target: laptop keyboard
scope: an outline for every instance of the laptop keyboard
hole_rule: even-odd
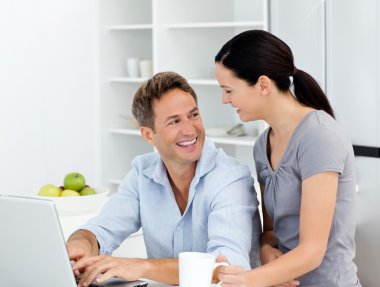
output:
[[[96,283],[94,282],[90,284],[90,287],[133,287],[144,287],[148,285],[148,283],[143,281],[129,281],[119,278],[114,277],[102,283]],[[76,279],[76,283],[79,283],[81,277],[77,277]]]

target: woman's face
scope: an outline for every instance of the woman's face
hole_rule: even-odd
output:
[[[234,75],[232,71],[226,68],[220,63],[215,63],[215,69],[216,77],[223,91],[222,96],[222,102],[225,104],[230,104],[234,109],[235,107],[241,121],[246,122],[261,119],[261,112],[262,101],[260,95],[260,91],[259,84],[250,85],[244,80],[240,79]]]

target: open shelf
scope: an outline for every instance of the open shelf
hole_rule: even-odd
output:
[[[238,137],[232,136],[214,137],[208,136],[208,139],[212,140],[215,143],[231,145],[242,146],[253,146],[257,138],[258,137],[248,136],[244,136]]]
[[[196,22],[192,23],[182,23],[168,24],[164,27],[171,29],[176,29],[209,28],[231,28],[248,27],[253,28],[262,29],[265,27],[265,23],[262,21],[243,21],[239,22],[206,22],[200,23]]]
[[[136,78],[137,77],[113,77],[109,79],[109,82],[120,83],[142,83],[149,79],[148,78],[144,78],[140,77]]]
[[[248,136],[242,136],[238,137],[234,136],[207,136],[208,138],[209,139],[216,143],[223,144],[231,145],[244,146],[253,146],[257,138],[258,137]],[[117,128],[113,129],[110,129],[107,131],[113,134],[126,135],[137,136],[141,136],[140,131],[139,129]]]
[[[217,52],[227,40],[245,30],[258,29],[266,30],[268,26],[268,0],[229,0],[220,5],[220,0],[196,0],[188,1],[166,0],[102,0],[97,3],[99,12],[97,16],[98,25],[99,87],[100,130],[101,140],[100,144],[102,184],[115,192],[132,167],[131,163],[136,156],[156,151],[153,145],[145,141],[132,116],[131,108],[137,88],[149,78],[129,77],[126,63],[128,58],[136,58],[140,60],[151,60],[154,74],[165,71],[173,71],[183,76],[196,92],[204,126],[210,128],[206,133],[208,139],[214,142],[216,147],[249,167],[254,176],[254,163],[252,159],[252,148],[257,138],[253,136],[230,136],[225,132],[210,132],[211,127],[227,129],[240,122],[233,108],[221,103],[221,91],[215,78],[214,57]],[[139,252],[139,248],[144,245],[140,229],[134,238],[125,240],[127,246],[139,256],[146,256],[146,252]],[[254,134],[255,126],[245,126],[245,133]],[[128,255],[127,250],[122,250],[124,258]],[[215,7],[219,10],[215,14]]]
[[[120,31],[137,30],[148,30],[153,28],[153,25],[151,24],[132,24],[130,25],[116,25],[110,26],[107,28],[111,31]]]
[[[138,129],[130,129],[126,128],[124,129],[120,128],[116,128],[114,129],[110,129],[107,131],[113,134],[128,135],[138,136],[141,136],[140,130]]]
[[[258,29],[266,30],[268,26],[268,0],[230,0],[221,5],[219,0],[198,0],[188,1],[166,0],[101,0],[99,4],[99,66],[101,129],[102,140],[101,145],[103,182],[115,189],[131,168],[130,162],[138,155],[154,151],[154,147],[145,141],[141,135],[139,128],[134,128],[131,111],[133,96],[140,85],[147,81],[147,77],[129,77],[126,60],[132,58],[151,60],[154,74],[165,71],[173,71],[185,77],[197,94],[198,104],[202,113],[202,120],[205,127],[231,127],[240,122],[233,108],[221,103],[221,90],[215,77],[214,56],[227,40],[245,30]],[[230,136],[225,133],[212,133],[206,129],[206,135],[220,148],[252,169],[252,148],[256,140],[255,136]],[[255,134],[255,125],[245,125],[246,134]],[[214,13],[217,6],[219,13]]]
[[[144,78],[122,77],[114,77],[107,79],[110,81],[108,82],[119,83],[142,83],[149,79],[148,78]],[[219,85],[216,79],[188,79],[188,82],[192,85],[196,85],[213,86],[217,86]]]
[[[188,82],[192,85],[197,85],[214,86],[219,86],[219,82],[218,84],[217,80],[211,79],[188,79]]]

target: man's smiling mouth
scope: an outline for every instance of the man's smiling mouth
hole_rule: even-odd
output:
[[[183,147],[189,146],[195,144],[195,143],[197,140],[197,138],[194,138],[194,139],[190,141],[186,141],[178,143],[176,144]]]

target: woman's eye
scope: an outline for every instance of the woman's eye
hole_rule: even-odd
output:
[[[225,90],[225,94],[226,93],[228,94],[232,92],[229,90]]]

